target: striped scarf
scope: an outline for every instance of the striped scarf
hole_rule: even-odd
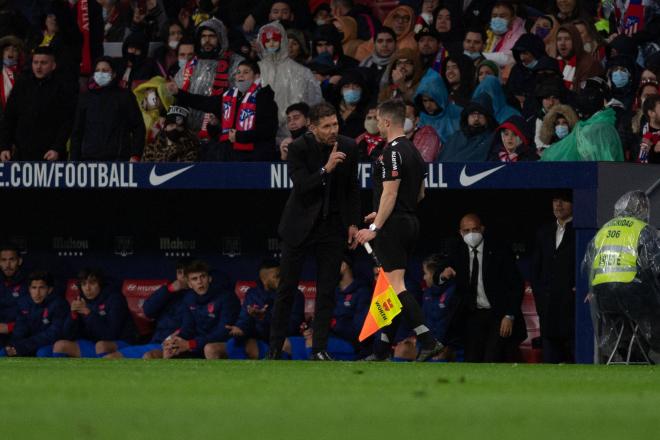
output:
[[[229,131],[234,128],[238,132],[244,132],[251,131],[254,127],[256,115],[256,101],[258,93],[261,88],[261,80],[255,80],[238,104],[238,100],[239,90],[235,87],[230,89],[224,93],[222,98],[223,104],[222,129],[220,137],[220,141],[229,141]],[[254,143],[241,143],[237,141],[233,143],[233,149],[239,151],[254,151]]]

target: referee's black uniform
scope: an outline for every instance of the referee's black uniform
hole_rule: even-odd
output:
[[[383,188],[383,182],[400,180],[396,201],[392,212],[383,225],[378,225],[380,229],[374,240],[374,249],[385,272],[389,272],[400,269],[405,269],[414,250],[419,234],[419,222],[416,213],[421,187],[426,175],[426,164],[412,142],[403,135],[387,144],[376,161],[374,172],[374,208],[378,211]],[[439,352],[443,348],[425,325],[423,313],[419,304],[409,291],[397,292],[403,307],[401,314],[396,317],[392,324],[384,328],[376,345],[376,352],[382,359],[388,354],[402,316],[405,316],[407,322],[415,332],[422,348],[417,360],[426,360]]]

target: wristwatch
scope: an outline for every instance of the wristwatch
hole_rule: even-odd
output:
[[[514,315],[505,315],[505,319],[506,318],[512,321],[516,318],[515,317]]]
[[[380,228],[377,227],[375,223],[371,223],[368,229],[373,232],[378,233],[380,229]]]

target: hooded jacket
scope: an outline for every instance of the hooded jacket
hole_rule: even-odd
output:
[[[342,16],[335,19],[341,23],[342,30],[341,34],[343,35],[342,40],[342,45],[343,51],[346,56],[354,58],[359,46],[365,42],[362,40],[358,39],[358,24],[356,20],[349,16]]]
[[[518,161],[530,161],[539,160],[533,147],[529,136],[525,131],[526,122],[521,116],[515,115],[509,118],[496,129],[494,134],[493,143],[488,160],[491,161],[503,161],[499,156],[505,148],[500,134],[507,129],[513,131],[522,142],[516,149],[515,152]]]
[[[239,63],[244,60],[244,57],[230,51],[229,46],[226,29],[223,23],[214,17],[201,23],[196,31],[195,38],[195,45],[198,56],[189,62],[183,69],[179,69],[174,79],[178,87],[190,93],[210,96],[213,91],[213,86],[218,66],[218,62],[221,57],[227,59],[229,64],[227,71],[229,85],[234,86],[234,75]],[[206,29],[211,30],[218,36],[218,55],[212,58],[199,58],[200,52],[201,32]],[[189,119],[189,128],[194,132],[199,131],[202,126],[205,116],[203,112],[192,110]],[[184,76],[192,70],[189,80],[189,87],[184,87]],[[221,89],[220,94],[225,91]]]
[[[543,42],[540,37],[528,33],[521,36],[513,47],[512,52],[516,63],[512,68],[506,84],[506,89],[509,94],[516,96],[524,96],[527,98],[531,97],[534,91],[536,83],[535,69],[538,65],[540,60],[547,56]],[[537,65],[533,68],[529,68],[524,65],[521,59],[522,52],[530,52],[535,58]]]
[[[484,93],[488,94],[491,98],[493,106],[493,113],[495,118],[498,123],[502,123],[510,117],[515,115],[520,116],[520,112],[514,108],[507,104],[506,97],[502,87],[498,79],[490,75],[485,77],[473,92],[473,97]]]
[[[342,35],[333,24],[326,24],[318,27],[312,36],[312,58],[316,58],[319,54],[316,49],[316,43],[320,41],[324,41],[332,45],[334,49],[333,51],[332,60],[334,65],[339,72],[343,72],[344,70],[357,67],[359,64],[355,59],[345,55],[342,44]]]
[[[421,60],[416,50],[406,49],[398,49],[392,57],[390,62],[381,79],[378,100],[380,102],[393,98],[401,98],[405,100],[411,100],[420,81],[424,72]],[[407,85],[407,81],[399,85],[394,84],[392,78],[392,72],[398,60],[401,59],[412,60],[414,64],[413,71],[413,76],[410,81],[410,85]]]
[[[444,82],[440,76],[436,71],[429,69],[420,82],[415,92],[414,99],[414,103],[420,110],[420,126],[430,125],[435,129],[443,144],[447,142],[451,134],[458,130],[461,116],[461,107],[449,101],[448,93]],[[436,115],[431,115],[425,112],[422,100],[423,95],[431,97],[439,107],[439,111]]]
[[[259,63],[262,85],[269,86],[273,90],[278,109],[280,127],[284,127],[286,123],[286,109],[292,104],[304,102],[311,106],[315,105],[323,101],[323,97],[320,86],[310,69],[301,65],[289,58],[287,33],[279,22],[272,22],[262,27],[259,31],[257,39],[257,46],[261,59]],[[278,32],[281,36],[280,49],[272,55],[267,52],[262,42],[263,32]]]
[[[456,130],[450,137],[442,150],[438,159],[441,162],[483,162],[487,159],[493,140],[493,131],[496,125],[495,121],[492,114],[492,102],[489,95],[485,94],[475,96],[472,100],[463,110],[460,116],[460,130]],[[474,112],[478,112],[486,116],[487,124],[486,129],[480,133],[474,134],[470,133],[468,126],[468,116]]]
[[[543,119],[541,130],[539,136],[540,140],[546,145],[551,145],[558,140],[555,133],[555,126],[556,120],[560,117],[565,118],[568,122],[570,131],[572,131],[579,120],[579,119],[575,111],[570,106],[562,104],[558,104],[553,106]]]
[[[410,17],[408,28],[401,34],[397,36],[396,43],[397,49],[410,49],[417,50],[417,43],[414,37],[415,14],[412,8],[408,6],[398,6],[392,9],[383,22],[383,26],[389,27],[394,29],[394,15],[406,15]],[[356,58],[360,61],[362,61],[374,52],[374,42],[372,38],[359,46],[356,52]]]
[[[464,106],[471,101],[470,100],[474,86],[474,80],[475,76],[474,69],[474,63],[469,57],[461,53],[449,55],[441,67],[441,75],[450,91],[449,94],[450,100],[460,106]],[[450,90],[450,86],[446,78],[447,65],[449,61],[456,63],[460,72],[460,84],[458,88]]]
[[[559,28],[558,32],[564,31],[569,33],[572,41],[573,53],[576,58],[576,67],[574,76],[572,82],[572,90],[575,91],[579,90],[580,84],[588,78],[598,76],[604,76],[604,70],[599,62],[591,55],[585,52],[580,34],[577,28],[572,25],[563,25]]]
[[[118,60],[117,67],[117,79],[120,84],[127,89],[132,90],[140,83],[145,81],[155,76],[165,74],[159,68],[157,62],[153,59],[148,57],[149,46],[149,42],[146,36],[141,32],[133,32],[127,36],[122,45],[122,59]],[[138,47],[141,53],[136,59],[131,68],[128,78],[125,78],[128,67],[128,47]]]

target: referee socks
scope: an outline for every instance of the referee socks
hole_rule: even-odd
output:
[[[408,322],[413,329],[416,335],[418,340],[423,348],[428,348],[434,346],[436,341],[429,329],[425,324],[422,308],[411,293],[407,291],[399,293],[398,297],[403,307],[403,313],[406,317]]]

